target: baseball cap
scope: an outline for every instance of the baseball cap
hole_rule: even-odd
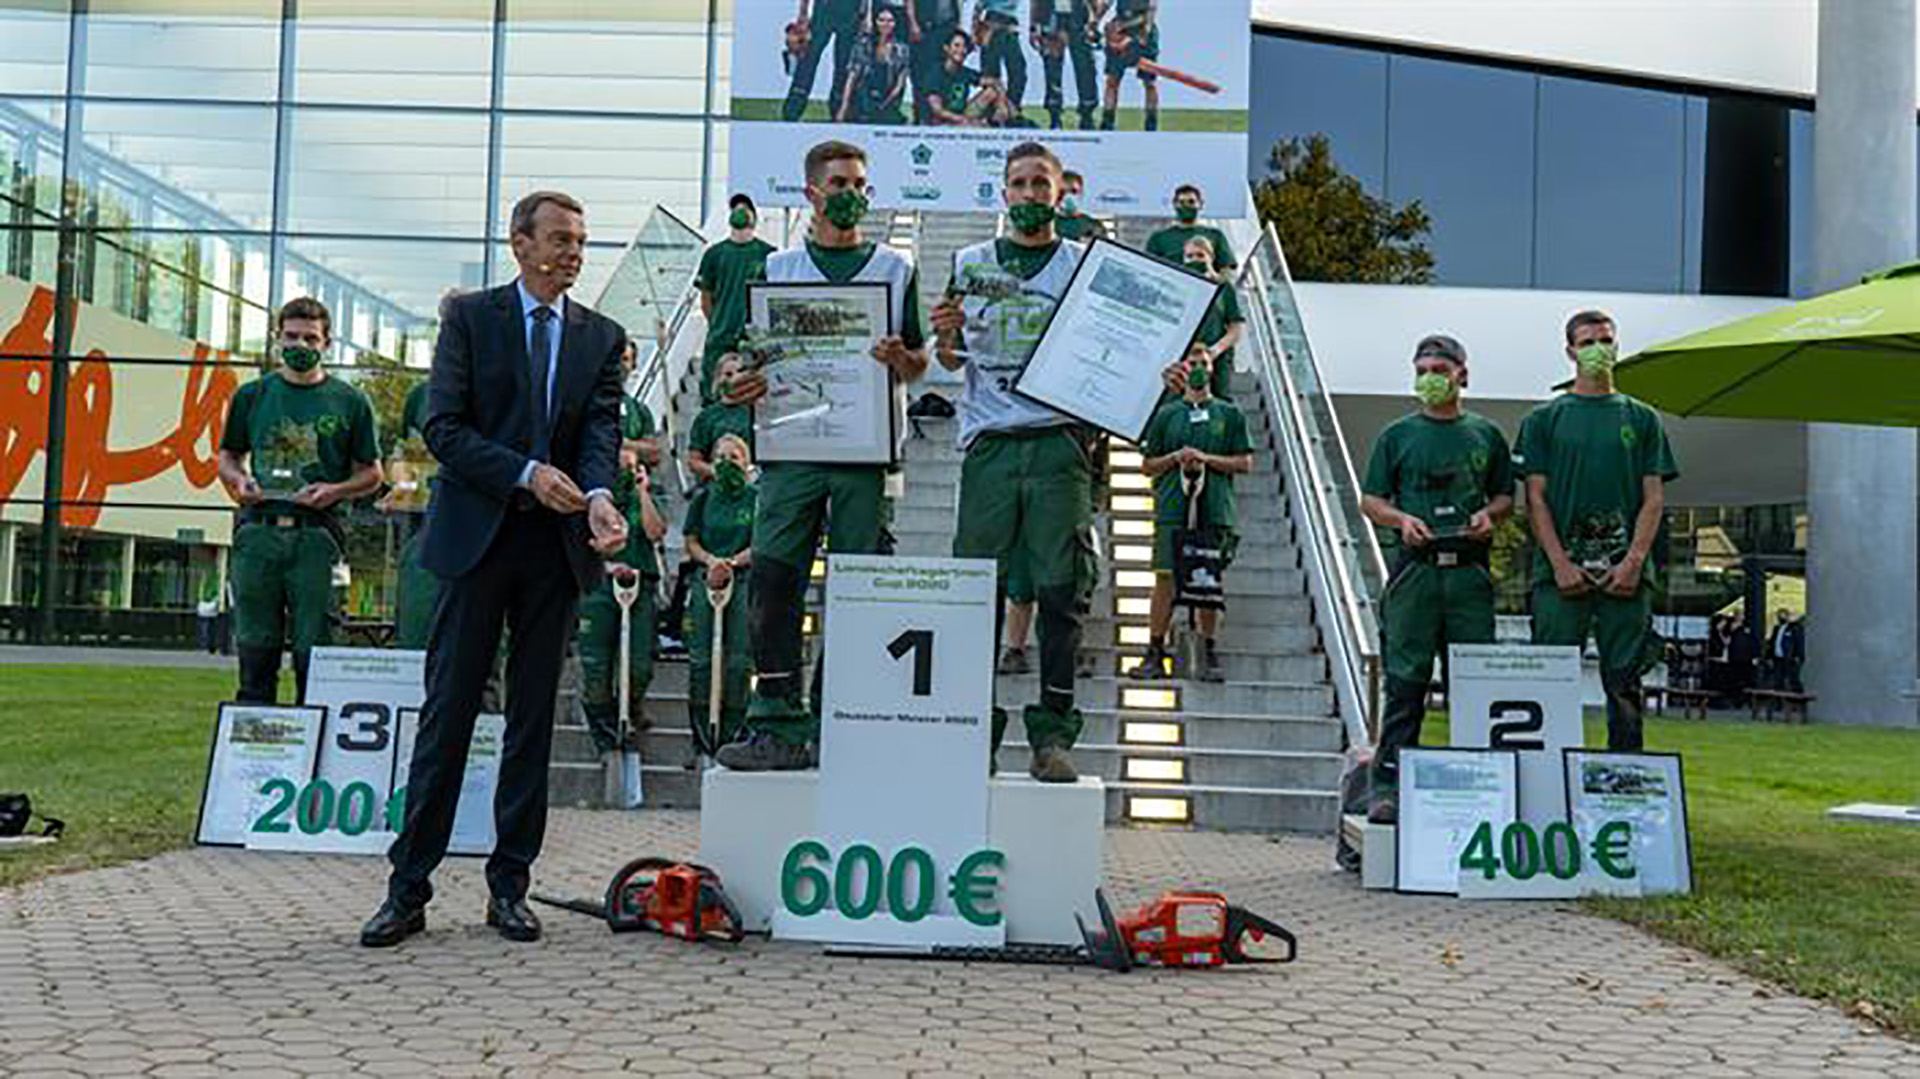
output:
[[[1430,334],[1420,340],[1414,351],[1415,361],[1425,356],[1435,356],[1447,359],[1462,366],[1467,364],[1467,353],[1463,345],[1454,337],[1444,334]]]

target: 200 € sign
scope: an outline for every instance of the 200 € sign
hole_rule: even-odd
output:
[[[811,917],[830,908],[850,920],[864,920],[880,912],[885,900],[885,911],[900,922],[913,923],[926,918],[934,909],[939,878],[932,856],[921,847],[901,847],[888,862],[871,845],[855,844],[842,853],[837,862],[825,844],[805,839],[791,847],[784,860],[781,877],[781,900],[785,910],[798,917]],[[985,848],[968,855],[947,879],[948,895],[961,919],[984,928],[998,925],[1002,919],[997,900],[1004,854]]]

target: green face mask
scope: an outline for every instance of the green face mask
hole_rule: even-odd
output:
[[[299,373],[306,373],[316,368],[321,363],[322,355],[320,351],[302,346],[283,346],[279,350],[281,362],[288,368]]]
[[[753,222],[751,213],[744,207],[737,207],[729,214],[729,224],[732,229],[745,229],[751,226]]]
[[[868,199],[859,192],[844,189],[829,196],[822,203],[822,215],[838,229],[849,230],[858,226],[867,214],[869,207]]]
[[[1184,264],[1191,270],[1202,275],[1211,273],[1212,268],[1208,261],[1204,259],[1187,259]]]
[[[1192,224],[1197,220],[1199,213],[1199,207],[1190,205],[1180,204],[1175,207],[1176,218],[1183,224]]]
[[[714,466],[715,481],[723,491],[735,492],[747,485],[746,472],[739,464],[730,459],[717,460]]]
[[[1187,376],[1187,384],[1190,391],[1197,391],[1207,389],[1211,383],[1211,369],[1205,366],[1197,364],[1189,368]]]
[[[1451,401],[1457,397],[1457,390],[1452,381],[1445,375],[1437,373],[1426,373],[1417,375],[1414,386],[1414,394],[1425,407],[1438,407]]]
[[[1055,211],[1053,206],[1042,203],[1020,203],[1010,207],[1008,211],[1009,218],[1016,230],[1023,234],[1031,235],[1041,232],[1055,220]]]
[[[1611,373],[1618,360],[1617,344],[1604,342],[1594,342],[1582,347],[1576,351],[1575,356],[1580,373],[1589,377],[1603,377]]]

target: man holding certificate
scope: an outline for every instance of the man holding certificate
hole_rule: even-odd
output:
[[[1069,755],[1083,724],[1075,702],[1075,654],[1081,637],[1081,621],[1096,575],[1092,531],[1090,432],[1069,416],[1014,392],[1013,386],[1078,269],[1086,248],[1055,235],[1055,205],[1063,189],[1063,165],[1048,148],[1030,141],[1007,152],[1003,192],[1012,229],[1008,236],[966,248],[956,254],[951,291],[933,313],[939,363],[950,371],[965,368],[965,388],[959,404],[960,442],[964,455],[954,556],[997,559],[1004,602],[1009,563],[1021,557],[1031,574],[1038,610],[1041,700],[1025,709],[1024,720],[1032,753],[1030,775],[1043,782],[1074,782],[1078,776]],[[992,742],[997,750],[1008,717],[995,706]]]
[[[904,384],[918,379],[927,368],[916,270],[910,258],[862,238],[860,226],[870,199],[865,150],[845,142],[828,141],[811,148],[805,159],[806,193],[814,211],[806,245],[768,257],[765,284],[750,286],[750,340],[742,345],[753,371],[736,379],[730,400],[755,405],[755,439],[763,467],[752,544],[754,579],[750,620],[758,678],[741,739],[721,748],[715,759],[725,767],[748,771],[805,769],[817,762],[818,699],[811,712],[801,701],[803,604],[810,568],[824,530],[831,553],[871,554],[880,550],[885,478],[897,451],[896,413]]]

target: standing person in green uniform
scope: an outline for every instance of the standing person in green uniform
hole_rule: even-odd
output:
[[[721,748],[715,759],[726,768],[749,771],[805,769],[815,766],[819,726],[817,693],[811,710],[802,702],[802,632],[807,578],[824,531],[830,553],[872,554],[881,551],[886,464],[822,464],[782,461],[767,464],[761,475],[753,538],[754,588],[751,621],[757,682],[741,739]],[[852,144],[830,140],[810,148],[805,159],[806,195],[813,208],[810,238],[803,247],[779,252],[766,261],[769,282],[886,284],[896,333],[881,338],[871,349],[872,360],[887,368],[895,382],[894,405],[899,428],[904,429],[905,385],[921,377],[927,365],[916,268],[906,255],[864,239],[860,229],[871,199],[866,151]],[[748,405],[767,393],[765,374],[754,371],[735,380],[734,400]]]
[[[1022,47],[1019,25],[1019,0],[976,0],[974,31],[981,53],[981,72],[984,78],[998,80],[1003,88],[1010,111],[1009,125],[1017,127],[1035,126],[1024,117],[1022,110],[1027,80],[1027,67]]]
[[[709,722],[714,611],[707,592],[734,583],[724,617],[721,745],[734,741],[743,727],[752,668],[750,640],[747,636],[754,522],[758,487],[753,481],[751,453],[747,441],[736,433],[721,434],[714,446],[713,480],[698,489],[689,503],[683,527],[687,557],[701,567],[701,577],[688,597],[685,634],[690,666],[688,694],[690,725],[700,731]]]
[[[282,643],[291,644],[299,700],[304,701],[310,649],[328,643],[332,568],[344,549],[343,527],[334,506],[373,493],[383,481],[373,409],[363,392],[325,372],[321,358],[330,345],[331,314],[320,301],[302,296],[281,307],[275,348],[280,367],[239,388],[231,401],[220,443],[218,472],[224,488],[240,508],[231,553],[239,675],[237,702],[275,704]]]
[[[1211,392],[1216,398],[1231,399],[1231,372],[1235,348],[1244,333],[1245,318],[1239,303],[1237,291],[1230,280],[1222,280],[1223,272],[1216,264],[1213,242],[1205,235],[1195,234],[1187,240],[1183,249],[1183,263],[1194,272],[1222,283],[1198,330],[1198,343],[1204,349],[1212,376]]]
[[[614,594],[616,584],[639,587],[629,613],[631,632],[629,645],[630,699],[628,738],[633,739],[649,725],[642,705],[652,677],[659,571],[656,547],[667,528],[653,493],[647,467],[636,453],[623,447],[620,451],[620,467],[611,493],[616,507],[628,523],[625,549],[607,559],[605,579],[582,599],[575,641],[581,669],[583,710],[596,751],[603,754],[622,748],[618,697],[619,659],[622,613]]]
[[[1150,607],[1149,650],[1132,675],[1152,680],[1169,674],[1167,639],[1173,616],[1176,529],[1211,530],[1222,553],[1220,570],[1225,571],[1237,546],[1237,519],[1232,477],[1252,471],[1252,445],[1243,413],[1231,403],[1214,395],[1213,353],[1197,343],[1188,355],[1186,391],[1182,399],[1162,405],[1149,422],[1143,442],[1142,471],[1154,481],[1155,529],[1152,566],[1155,575]],[[1223,680],[1216,648],[1221,611],[1201,608],[1196,619],[1203,646],[1195,676],[1202,681],[1217,682]],[[1189,506],[1188,482],[1201,483],[1198,507]]]
[[[1089,32],[1094,19],[1094,0],[1030,0],[1030,25],[1031,45],[1042,57],[1045,82],[1045,100],[1051,130],[1062,129],[1065,104],[1064,79],[1066,64],[1070,56],[1074,73],[1080,130],[1092,130],[1096,125],[1094,113],[1098,102],[1098,73]]]
[[[1613,389],[1613,370],[1618,357],[1616,325],[1607,313],[1587,309],[1570,317],[1565,330],[1566,354],[1577,370],[1572,390],[1535,409],[1522,424],[1518,446],[1536,548],[1533,579],[1533,638],[1536,643],[1583,646],[1590,632],[1599,648],[1602,680],[1608,703],[1608,749],[1636,753],[1643,747],[1641,679],[1648,664],[1653,585],[1644,572],[1663,519],[1666,484],[1680,475],[1659,417],[1652,408]]]
[[[1182,184],[1174,189],[1173,202],[1176,224],[1159,229],[1150,236],[1145,249],[1148,253],[1172,262],[1184,261],[1187,241],[1196,235],[1206,237],[1211,243],[1214,269],[1223,273],[1237,269],[1237,258],[1225,234],[1217,228],[1198,224],[1198,219],[1204,207],[1203,193],[1193,184]]]
[[[1158,0],[1113,0],[1115,15],[1106,30],[1106,85],[1101,130],[1115,130],[1121,84],[1127,71],[1134,70],[1142,86],[1144,98],[1144,131],[1157,131],[1159,115],[1159,93],[1156,75],[1138,68],[1140,60],[1155,61],[1159,55],[1157,20]]]
[[[1507,440],[1493,423],[1461,407],[1460,395],[1467,382],[1467,353],[1455,338],[1437,334],[1422,339],[1414,349],[1415,391],[1421,409],[1390,424],[1374,442],[1363,485],[1362,512],[1375,526],[1398,535],[1390,550],[1393,568],[1382,601],[1382,645],[1386,668],[1385,709],[1371,771],[1372,789],[1369,820],[1381,824],[1397,823],[1397,762],[1400,749],[1418,744],[1435,656],[1445,660],[1447,645],[1492,643],[1495,639],[1494,588],[1488,565],[1494,528],[1512,511],[1513,468]]]
[[[810,100],[820,61],[831,41],[833,50],[833,71],[827,99],[829,118],[832,112],[832,104],[840,101],[851,70],[852,55],[857,36],[863,29],[867,0],[799,0],[798,12],[788,32],[791,39],[793,26],[801,28],[805,39],[804,47],[795,59],[789,92],[783,106],[783,122],[794,123],[802,119]]]
[[[1024,722],[1032,754],[1029,773],[1042,782],[1073,782],[1078,776],[1070,755],[1084,722],[1075,700],[1076,655],[1096,573],[1092,527],[1093,437],[1070,417],[1012,391],[1013,381],[1037,345],[1085,252],[1080,244],[1058,239],[1053,224],[1064,168],[1045,146],[1029,141],[1007,152],[1002,189],[1011,227],[1009,236],[964,248],[954,256],[954,289],[933,312],[938,361],[948,370],[965,369],[965,386],[958,407],[963,457],[954,556],[997,559],[1002,604],[1013,567],[1022,563],[1030,576],[1038,615],[1040,699],[1025,709]],[[970,293],[964,283],[973,278],[1018,280],[1018,288],[985,288]],[[993,715],[993,745],[997,751],[1008,717],[996,704]]]
[[[1070,170],[1063,173],[1063,193],[1055,225],[1057,234],[1065,240],[1086,241],[1096,237],[1107,239],[1111,238],[1105,225],[1087,213],[1084,194],[1085,182],[1081,174]]]
[[[751,408],[732,399],[730,387],[745,373],[745,363],[737,353],[730,353],[721,357],[716,367],[712,384],[708,389],[714,401],[702,408],[689,429],[687,463],[698,484],[703,485],[715,479],[715,452],[718,441],[725,435],[736,435],[742,439],[750,454],[753,443],[753,422]]]
[[[634,455],[639,462],[650,469],[658,467],[661,457],[657,423],[649,407],[628,389],[637,366],[637,346],[630,338],[622,355],[623,382],[621,420],[621,449]]]
[[[398,566],[395,611],[395,644],[402,649],[425,650],[431,627],[433,610],[440,588],[439,579],[419,563],[426,506],[417,485],[433,483],[417,473],[416,455],[425,451],[424,438],[428,386],[424,379],[412,388],[403,402],[400,431],[388,472],[395,489],[387,505],[400,515],[406,534]]]
[[[694,283],[700,291],[703,314],[708,322],[700,375],[704,403],[710,403],[714,372],[720,357],[735,350],[748,319],[747,284],[765,279],[765,264],[776,248],[756,236],[757,210],[751,198],[740,192],[729,198],[729,235],[703,252]]]

